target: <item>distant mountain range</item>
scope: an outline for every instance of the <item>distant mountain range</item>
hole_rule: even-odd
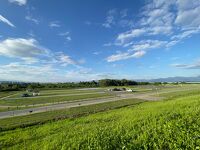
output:
[[[169,77],[165,78],[149,79],[150,80],[146,79],[139,79],[137,80],[133,79],[134,81],[143,82],[200,82],[200,76],[192,77],[184,77],[178,76],[176,77]],[[13,81],[8,81],[0,80],[0,83],[8,82],[13,83],[32,83],[30,82]]]
[[[153,82],[200,82],[200,76],[192,77],[180,77],[176,76],[178,77],[170,77],[164,78],[152,79],[146,81]]]

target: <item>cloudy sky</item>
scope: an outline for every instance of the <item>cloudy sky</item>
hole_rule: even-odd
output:
[[[147,79],[178,76],[196,76],[200,75],[200,0],[115,0],[40,0],[0,0],[0,80],[28,81],[51,82],[80,81],[95,80],[105,78]]]

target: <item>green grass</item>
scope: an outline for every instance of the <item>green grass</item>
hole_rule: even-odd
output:
[[[112,109],[114,109],[127,106],[138,104],[145,101],[137,99],[123,99],[125,100],[121,100],[113,102],[109,102],[98,104],[87,106],[83,106],[75,108],[64,109],[60,110],[46,112],[33,114],[25,116],[15,117],[3,119],[0,120],[0,129],[3,130],[7,130],[16,128],[21,127],[25,127],[34,125],[38,124],[42,124],[46,122],[64,119],[67,118],[74,118],[82,116],[91,114],[102,111],[106,111]]]
[[[0,144],[3,149],[53,149],[51,150],[60,149],[69,149],[67,148],[76,149],[200,149],[200,94],[196,93],[197,94],[190,94],[182,96],[176,96],[170,100],[157,102],[148,102],[133,106],[112,110],[78,118],[62,120],[60,121],[47,123],[43,125],[36,125],[31,127],[23,128],[7,131],[2,131],[0,134]]]
[[[25,109],[39,107],[35,105],[36,106],[22,106],[24,107],[11,106],[1,107],[0,105],[0,112],[12,111],[17,110],[21,110]]]
[[[16,107],[0,107],[0,112],[10,111],[13,110],[17,110],[21,108]]]
[[[43,96],[58,95],[73,94],[77,94],[88,93],[92,93],[101,92],[104,90],[47,90],[45,91],[40,91],[40,95]],[[24,91],[19,92],[18,94],[8,97],[11,98],[19,98],[22,96],[20,95],[27,92]],[[28,94],[32,94],[32,92],[31,92]]]
[[[42,97],[30,98],[14,99],[6,99],[0,100],[0,105],[20,106],[21,105],[33,105],[38,104],[53,103],[67,101],[79,100],[91,98],[97,98],[111,96],[111,94],[106,93],[102,93],[100,94],[90,94],[80,95],[66,96],[50,97]]]
[[[0,98],[2,98],[10,95],[15,94],[18,92],[16,91],[7,91],[3,92],[0,92]]]
[[[158,94],[158,96],[165,97],[168,99],[178,97],[182,96],[180,97],[183,97],[189,95],[195,95],[200,94],[200,89],[196,89],[194,90],[179,91],[167,93],[164,93]]]

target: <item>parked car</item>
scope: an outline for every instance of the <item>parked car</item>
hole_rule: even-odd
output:
[[[29,94],[25,93],[20,96],[22,97],[29,97]]]

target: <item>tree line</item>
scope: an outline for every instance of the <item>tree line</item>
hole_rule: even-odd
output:
[[[121,79],[123,80],[109,79],[103,79],[101,80],[96,81],[80,82],[75,82],[57,83],[33,83],[15,82],[1,82],[0,85],[0,91],[16,91],[30,89],[64,89],[81,88],[85,88],[100,87],[117,86],[123,86],[140,85],[147,85],[152,83],[146,82],[138,82],[131,80]]]

